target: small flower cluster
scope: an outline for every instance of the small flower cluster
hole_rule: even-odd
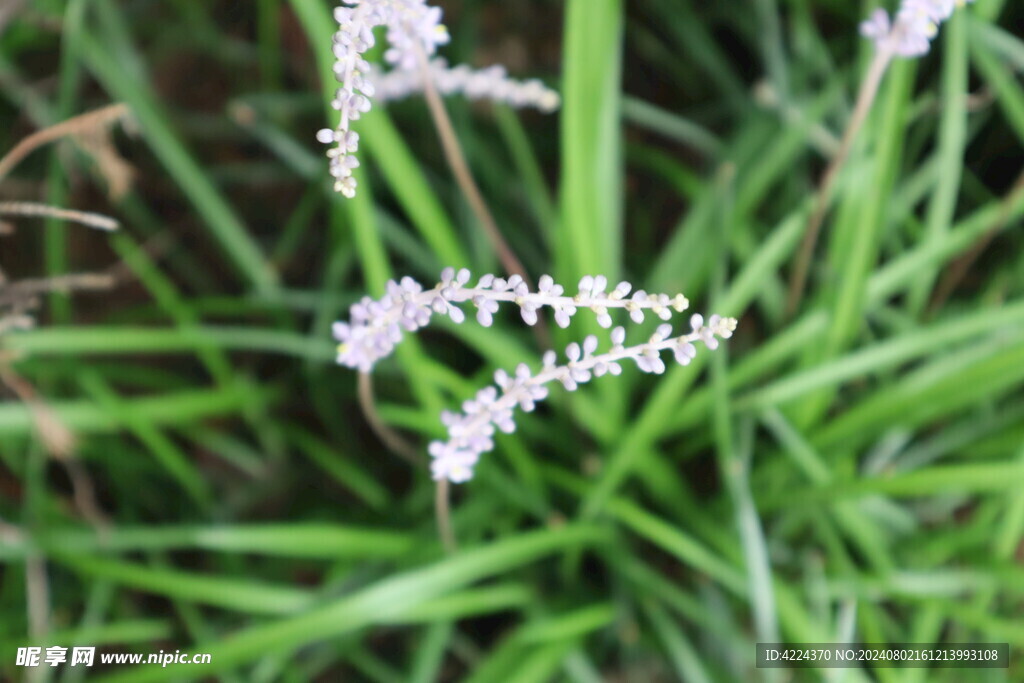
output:
[[[402,339],[404,332],[413,332],[428,325],[434,314],[446,315],[457,324],[463,322],[466,316],[460,305],[469,302],[476,308],[476,319],[481,326],[489,327],[502,302],[519,306],[521,317],[529,326],[537,323],[539,310],[546,307],[553,310],[556,323],[563,328],[568,327],[572,318],[580,309],[591,309],[602,327],[609,328],[612,324],[611,309],[626,310],[634,322],[641,323],[648,312],[665,321],[688,308],[690,302],[682,295],[650,294],[642,290],[633,291],[630,282],[620,282],[608,292],[609,282],[604,276],[585,276],[579,282],[577,295],[571,296],[547,274],[538,281],[538,291],[532,293],[520,275],[512,275],[507,279],[488,274],[481,277],[475,286],[470,286],[470,271],[448,267],[441,274],[440,283],[428,290],[409,276],[387,283],[385,296],[378,300],[365,297],[350,308],[350,321],[334,323],[333,332],[339,344],[337,360],[339,364],[368,373],[376,362],[388,356]]]
[[[351,174],[359,165],[356,155],[360,138],[350,125],[371,109],[371,100],[380,89],[387,100],[423,89],[419,68],[420,54],[428,60],[435,55],[438,47],[450,41],[447,29],[441,22],[441,9],[427,5],[425,0],[341,0],[344,4],[333,11],[339,27],[332,40],[335,75],[340,84],[330,105],[341,114],[337,127],[321,129],[316,136],[318,141],[333,146],[327,151],[335,190],[348,198],[354,197],[357,183]],[[521,84],[507,79],[501,66],[477,72],[463,66],[449,69],[443,61],[433,60],[428,70],[442,92],[462,92],[473,98],[491,97],[517,106],[533,105],[547,112],[558,107],[558,96],[536,81]],[[363,55],[376,44],[373,29],[386,25],[388,46],[383,59],[394,69],[386,75],[374,70]]]
[[[903,0],[893,21],[884,9],[876,9],[860,27],[861,34],[874,42],[879,50],[885,50],[902,57],[912,58],[926,54],[929,50],[931,41],[937,34],[939,25],[950,17],[956,9],[975,0]]]
[[[581,385],[606,374],[617,375],[622,372],[621,361],[632,360],[642,372],[660,374],[667,370],[661,357],[662,351],[671,350],[678,364],[688,365],[698,352],[693,342],[702,341],[708,349],[716,349],[720,338],[730,338],[738,323],[735,319],[713,316],[706,322],[699,313],[690,318],[691,333],[673,337],[671,325],[661,324],[646,343],[625,348],[625,328],[616,326],[611,333],[612,348],[606,353],[595,355],[599,342],[594,335],[587,336],[582,345],[571,343],[566,350],[567,364],[558,366],[555,352],[549,350],[544,356],[542,369],[535,375],[525,363],[517,367],[513,376],[500,369],[493,376],[497,387],[489,386],[479,391],[474,398],[463,403],[461,413],[445,412],[441,416],[448,433],[448,441],[433,441],[429,446],[433,479],[462,483],[472,478],[474,467],[482,454],[493,450],[496,429],[509,434],[515,430],[514,411],[517,407],[526,412],[533,411],[537,402],[544,400],[548,395],[548,384],[557,380],[569,391],[574,391]]]
[[[506,69],[499,64],[477,71],[465,65],[450,67],[444,59],[438,57],[429,63],[429,76],[442,95],[452,95],[461,94],[472,100],[487,100],[506,104],[515,108],[535,108],[545,113],[551,113],[560,107],[560,95],[547,87],[541,81],[534,79],[520,82],[508,77]],[[396,70],[386,73],[374,69],[372,77],[378,101],[395,101],[424,91],[423,75],[420,70]]]
[[[340,120],[336,129],[323,129],[318,132],[317,139],[323,143],[336,145],[328,151],[331,175],[335,178],[335,190],[350,198],[355,194],[356,183],[351,171],[359,165],[354,155],[358,148],[359,135],[350,129],[350,123],[369,111],[374,93],[373,83],[369,80],[370,66],[363,56],[375,43],[373,29],[386,24],[390,47],[385,53],[385,60],[397,68],[412,69],[416,66],[417,50],[432,56],[439,45],[447,43],[449,39],[446,28],[441,24],[441,10],[427,5],[425,0],[342,0],[347,5],[334,9],[334,17],[339,26],[331,42],[336,61],[334,67],[335,75],[341,85],[331,103],[332,108],[340,112]]]

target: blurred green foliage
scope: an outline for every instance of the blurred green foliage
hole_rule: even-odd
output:
[[[333,28],[328,1],[31,0],[6,19],[0,34],[0,150],[48,124],[117,100],[131,105],[137,129],[116,142],[136,173],[131,191],[111,199],[103,165],[71,143],[37,152],[0,186],[1,195],[114,214],[126,227],[112,237],[23,219],[0,243],[0,264],[12,278],[116,268],[120,285],[105,294],[52,295],[35,330],[5,335],[0,350],[76,437],[75,469],[46,454],[29,407],[9,394],[0,409],[0,678],[27,675],[13,665],[18,645],[96,644],[104,651],[209,651],[210,666],[90,669],[89,680],[625,681],[834,680],[828,670],[756,671],[754,642],[1010,642],[1011,670],[848,670],[843,681],[1021,681],[1024,534],[1024,188],[1020,153],[1024,132],[1022,9],[1011,2],[980,0],[945,26],[930,56],[894,65],[839,182],[800,311],[787,319],[784,288],[817,182],[843,128],[871,45],[857,37],[857,23],[875,3],[751,0],[741,5],[674,0],[472,0],[444,2],[451,62],[506,63],[517,77],[539,76],[563,92],[564,110],[553,118],[453,100],[448,104],[471,165],[511,245],[531,271],[571,282],[586,272],[626,278],[649,291],[685,291],[696,308],[739,317],[739,333],[722,349],[659,379],[628,370],[526,416],[453,496],[460,551],[445,558],[436,537],[430,477],[387,452],[358,410],[354,374],[333,365],[329,327],[352,302],[404,273],[431,282],[444,264],[494,271],[495,260],[449,174],[420,99],[378,108],[356,125],[365,142],[360,196],[349,202],[333,194],[314,132],[325,124]],[[487,383],[493,370],[540,356],[534,337],[509,314],[493,329],[437,324],[377,369],[375,380],[381,418],[420,445],[440,434],[439,414]],[[82,668],[32,670],[39,680],[84,680]],[[81,504],[83,481],[93,488],[96,510]]]

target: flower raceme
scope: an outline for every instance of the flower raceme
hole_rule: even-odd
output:
[[[860,27],[861,34],[875,43],[877,49],[889,51],[893,54],[903,57],[912,58],[926,54],[929,50],[932,39],[937,35],[939,25],[950,17],[957,8],[975,0],[903,0],[893,21],[884,9],[876,9]]]
[[[450,66],[442,57],[429,61],[427,72],[441,95],[460,94],[471,100],[486,100],[503,103],[515,108],[533,107],[544,113],[553,113],[560,105],[560,96],[538,80],[517,81],[508,77],[505,67],[497,65],[477,70],[464,65]],[[423,72],[418,69],[412,70],[398,69],[385,73],[371,66],[371,79],[376,90],[375,99],[382,102],[399,100],[424,91]]]
[[[428,325],[434,315],[446,315],[457,324],[467,319],[463,306],[473,305],[478,323],[488,328],[502,303],[517,306],[523,321],[534,326],[541,308],[552,309],[556,323],[565,329],[582,309],[589,309],[603,328],[612,328],[612,312],[618,308],[626,312],[633,323],[643,323],[649,314],[665,322],[690,307],[684,295],[650,294],[623,281],[612,287],[605,276],[584,276],[578,283],[576,294],[570,295],[548,275],[542,276],[533,292],[518,274],[505,279],[487,273],[472,284],[469,269],[444,268],[436,285],[428,290],[411,277],[388,281],[385,295],[377,301],[367,296],[350,308],[350,321],[334,323],[333,334],[339,342],[337,363],[368,374],[378,361],[390,355],[406,332],[414,332]],[[713,350],[736,329],[737,320],[713,315],[706,321],[697,313],[690,318],[690,333],[673,336],[671,326],[663,322],[644,344],[625,347],[626,329],[618,326],[611,330],[611,350],[597,355],[598,339],[592,335],[565,348],[567,363],[558,366],[555,351],[545,352],[542,369],[535,375],[524,362],[517,367],[513,376],[500,369],[494,375],[497,386],[487,387],[462,405],[462,413],[445,412],[442,416],[449,440],[430,443],[432,478],[459,483],[469,480],[480,455],[493,449],[494,431],[513,432],[515,407],[528,412],[548,395],[548,384],[557,380],[570,392],[595,377],[621,374],[623,361],[633,361],[642,372],[660,374],[667,370],[661,353],[671,349],[677,362],[685,366],[697,355],[696,341]]]
[[[360,165],[356,156],[360,138],[350,125],[371,109],[371,101],[380,90],[381,99],[395,99],[423,90],[420,58],[429,60],[436,54],[438,47],[449,42],[449,35],[441,20],[441,9],[427,5],[425,0],[343,0],[343,4],[334,10],[334,17],[339,27],[332,40],[332,48],[335,58],[334,72],[340,86],[330,104],[340,114],[338,126],[319,130],[316,137],[321,143],[333,145],[327,152],[335,190],[350,198],[355,196],[356,182],[351,173]],[[440,92],[450,94],[460,92],[469,97],[494,99],[515,106],[534,106],[544,111],[551,111],[559,105],[559,97],[536,80],[520,84],[507,78],[503,69],[498,67],[477,71],[464,67],[449,68],[443,60],[430,60],[426,71],[437,84]],[[383,58],[393,69],[386,73],[371,66],[364,56],[375,44],[374,28],[385,26],[388,46]]]
[[[525,363],[519,364],[513,376],[500,369],[494,375],[496,386],[489,386],[479,391],[474,398],[463,403],[461,413],[444,412],[441,419],[447,429],[448,441],[433,441],[430,447],[432,479],[462,483],[472,478],[474,467],[482,454],[493,450],[496,429],[509,434],[515,430],[514,411],[517,407],[526,412],[533,411],[537,402],[544,400],[549,392],[547,385],[556,381],[570,392],[594,378],[607,374],[618,375],[623,371],[620,362],[630,360],[644,373],[663,374],[667,368],[661,357],[662,351],[671,350],[678,364],[688,365],[698,352],[694,343],[700,341],[710,350],[717,348],[719,338],[730,338],[737,325],[736,319],[713,316],[706,322],[698,313],[690,319],[691,331],[687,334],[673,337],[671,324],[661,324],[646,343],[625,347],[625,328],[616,326],[611,333],[612,348],[604,354],[595,354],[599,339],[592,335],[586,337],[582,345],[571,343],[566,350],[567,364],[558,365],[555,351],[545,353],[541,370],[535,374]]]
[[[335,190],[348,197],[354,196],[356,184],[351,171],[359,165],[354,155],[358,148],[359,137],[350,127],[351,122],[357,120],[371,108],[370,98],[374,95],[374,85],[368,78],[371,68],[363,55],[375,45],[374,28],[387,25],[387,37],[392,47],[385,52],[385,60],[399,68],[415,68],[417,49],[427,55],[434,55],[438,46],[448,42],[449,36],[441,22],[441,9],[428,7],[424,0],[344,0],[346,4],[335,8],[334,17],[340,27],[331,40],[336,61],[333,69],[340,85],[330,106],[340,113],[340,120],[336,130],[322,129],[316,136],[320,142],[336,144],[328,153],[331,174],[335,179]]]
[[[603,276],[585,276],[579,281],[577,294],[571,296],[547,274],[540,278],[536,292],[532,292],[519,274],[505,279],[486,273],[474,285],[470,285],[470,270],[448,268],[441,273],[440,282],[429,290],[410,277],[387,283],[385,296],[378,300],[365,297],[350,308],[350,321],[334,323],[333,332],[339,344],[337,360],[339,364],[368,373],[376,362],[388,356],[402,339],[404,332],[413,332],[428,325],[434,314],[446,315],[455,323],[462,323],[467,316],[461,306],[468,303],[475,307],[477,323],[488,328],[502,303],[518,306],[523,320],[529,325],[537,324],[539,309],[552,308],[556,323],[563,328],[568,327],[572,318],[582,309],[591,309],[602,327],[609,328],[612,324],[611,310],[620,309],[627,311],[635,324],[643,322],[648,312],[664,321],[689,308],[689,302],[684,295],[650,294],[642,290],[633,291],[630,282],[621,282],[608,291],[609,281]]]

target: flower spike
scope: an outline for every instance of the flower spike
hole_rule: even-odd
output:
[[[684,295],[650,294],[638,289],[630,296],[631,284],[620,281],[611,292],[607,292],[608,282],[604,276],[586,276],[579,282],[577,295],[571,296],[548,275],[541,276],[536,293],[531,291],[520,275],[513,275],[506,279],[485,273],[475,285],[470,285],[471,272],[464,268],[457,271],[450,267],[442,271],[439,283],[429,290],[410,277],[387,283],[385,296],[378,300],[365,297],[351,307],[349,322],[336,322],[332,331],[339,344],[337,360],[339,364],[368,373],[377,362],[391,354],[406,332],[414,332],[426,326],[435,314],[446,315],[458,324],[467,318],[462,306],[470,302],[476,309],[476,321],[484,327],[489,327],[502,302],[519,306],[522,319],[530,326],[537,324],[539,310],[546,307],[553,310],[556,323],[561,327],[568,327],[573,317],[583,308],[593,311],[602,327],[609,328],[612,324],[611,310],[620,309],[627,311],[634,322],[641,323],[649,313],[664,321],[689,308],[689,302]]]
[[[555,112],[560,105],[560,96],[537,79],[519,81],[509,78],[503,65],[494,65],[477,71],[465,65],[449,66],[446,60],[438,57],[429,63],[429,74],[441,95],[453,95],[460,94],[471,100],[486,100],[506,104],[514,108],[533,108],[545,113]],[[375,100],[383,102],[398,100],[424,92],[425,87],[421,71],[417,69],[410,70],[396,69],[386,73],[371,66],[371,77],[376,91]]]
[[[360,165],[356,156],[360,137],[351,127],[352,123],[371,110],[373,99],[396,99],[424,90],[419,65],[419,53],[429,59],[436,54],[438,47],[450,41],[447,29],[441,22],[442,12],[440,8],[429,6],[425,0],[342,0],[343,4],[334,10],[334,18],[339,27],[332,39],[332,48],[335,59],[334,72],[340,86],[330,104],[340,115],[337,127],[320,129],[316,135],[317,141],[331,146],[327,153],[335,190],[348,198],[354,198],[357,184],[352,171]],[[533,106],[547,113],[559,106],[559,96],[538,81],[517,82],[508,78],[503,67],[497,66],[478,71],[462,66],[451,68],[442,60],[429,60],[427,71],[441,92],[446,94],[461,93],[472,99],[491,99],[519,107]],[[386,73],[367,62],[364,56],[375,44],[374,28],[385,26],[388,45],[383,57],[392,70]]]
[[[731,337],[738,321],[713,315],[706,322],[699,314],[691,317],[691,332],[674,337],[669,324],[661,324],[646,343],[625,348],[625,331],[623,327],[615,327],[611,333],[612,348],[604,354],[595,354],[599,342],[594,335],[587,336],[582,345],[573,342],[566,349],[567,364],[558,365],[554,351],[548,351],[544,356],[542,368],[535,375],[526,364],[520,364],[512,377],[502,369],[494,374],[495,386],[489,386],[479,391],[474,398],[463,402],[461,413],[445,412],[441,418],[448,432],[448,441],[432,441],[428,450],[432,458],[431,469],[433,479],[462,483],[472,479],[474,468],[482,454],[493,450],[496,429],[509,434],[515,430],[514,411],[517,407],[529,413],[549,394],[548,384],[558,380],[567,391],[574,391],[581,385],[606,374],[617,375],[622,372],[621,362],[631,360],[645,373],[662,374],[667,370],[660,353],[670,349],[679,365],[688,365],[698,352],[694,342],[701,342],[710,350],[716,349],[720,340]]]

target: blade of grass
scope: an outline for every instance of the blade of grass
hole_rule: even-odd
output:
[[[651,446],[672,423],[682,401],[682,396],[704,366],[706,354],[700,354],[691,366],[685,368],[673,367],[661,380],[609,458],[598,479],[583,500],[580,514],[585,518],[598,514],[608,499],[623,482],[643,461]],[[761,281],[781,263],[795,247],[805,220],[805,211],[799,211],[780,224],[765,241],[755,258],[745,265],[722,298],[719,313],[724,315],[739,314],[759,290]]]
[[[123,400],[103,379],[101,375],[92,369],[81,373],[78,380],[85,392],[93,397],[99,407],[120,425],[138,439],[145,446],[155,459],[182,487],[198,505],[206,510],[212,502],[212,491],[204,476],[185,452],[150,420],[147,414],[137,411],[133,402]]]
[[[149,423],[156,425],[182,424],[212,417],[236,414],[246,404],[268,402],[274,395],[270,391],[249,386],[222,390],[201,389],[132,398],[132,409],[139,414],[145,415]],[[82,400],[54,401],[49,404],[59,420],[79,435],[117,432],[121,428],[117,417],[92,401]],[[0,407],[0,437],[16,435],[25,436],[33,430],[33,419],[27,407],[21,404],[3,403]]]
[[[738,409],[764,409],[803,397],[822,387],[837,387],[849,380],[874,371],[880,371],[919,358],[925,358],[937,352],[985,335],[990,335],[1000,330],[1024,330],[1024,301],[1002,309],[965,315],[868,346],[819,366],[791,374],[785,378],[741,397],[737,402]]]
[[[485,577],[504,574],[549,555],[571,548],[590,546],[608,537],[592,526],[571,525],[559,529],[530,532],[493,542],[483,547],[462,551],[459,555],[413,571],[390,576],[354,593],[296,616],[243,629],[224,641],[196,644],[194,650],[211,653],[212,663],[204,665],[189,665],[188,676],[203,675],[225,670],[248,660],[257,653],[290,652],[301,646],[324,641],[354,631],[381,620],[399,618],[405,612],[434,598],[448,594]],[[183,670],[173,667],[158,669],[137,667],[96,680],[113,682],[165,680],[178,677]]]
[[[0,548],[0,559],[7,561],[21,558],[34,548],[44,552],[52,550],[66,556],[80,553],[159,551],[187,549],[201,549],[213,552],[256,554],[280,557],[333,560],[350,557],[380,559],[400,557],[412,550],[415,544],[411,535],[399,531],[313,523],[289,523],[291,524],[117,527],[100,532],[84,529],[47,529],[28,537],[22,537]]]
[[[675,37],[675,55],[685,54],[687,59],[702,69],[706,74],[708,83],[720,91],[736,114],[745,113],[749,106],[746,87],[742,78],[731,63],[723,49],[722,43],[712,34],[706,22],[701,20],[690,1],[680,2],[676,0],[658,0],[654,7],[662,15],[661,26]]]
[[[420,642],[414,657],[412,667],[407,679],[408,683],[433,683],[440,679],[442,665],[445,653],[449,649],[453,631],[453,623],[449,621],[438,620],[426,627],[426,631]]]
[[[966,495],[971,493],[1000,492],[1017,489],[1024,484],[1024,464],[1017,462],[1004,463],[978,463],[932,467],[885,477],[866,478],[832,484],[764,498],[759,501],[759,507],[764,511],[791,506],[801,506],[824,501],[878,494],[905,497],[932,496],[943,493]]]
[[[645,611],[668,654],[679,680],[688,681],[695,683],[710,683],[712,679],[710,678],[701,661],[701,657],[681,628],[676,625],[662,608],[653,602],[646,602]]]
[[[201,326],[186,328],[154,328],[109,326],[91,327],[51,327],[38,329],[4,338],[4,346],[11,351],[35,357],[54,355],[100,354],[140,354],[189,352],[212,348],[239,350],[286,355],[323,363],[333,360],[335,356],[333,345],[326,339],[313,339],[294,333],[270,329]]]
[[[233,577],[201,575],[85,555],[70,556],[51,553],[50,558],[82,575],[103,578],[150,593],[251,614],[287,614],[309,608],[317,600],[311,591]]]
[[[158,641],[169,638],[172,633],[172,625],[169,621],[161,619],[126,619],[84,628],[51,631],[47,636],[48,642],[58,646],[72,646],[87,642],[91,645],[123,644]],[[33,646],[31,641],[20,643],[21,646]]]
[[[869,397],[814,434],[812,441],[818,448],[833,448],[841,443],[846,449],[862,445],[866,437],[897,427],[903,429],[917,428],[944,417],[957,414],[980,404],[993,404],[1007,393],[1012,393],[1024,379],[1024,366],[1019,362],[1024,348],[1024,337],[1019,333],[1008,345],[1000,339],[979,349],[970,349],[944,357],[902,379],[901,383],[890,391]]]
[[[351,457],[345,456],[338,447],[321,440],[298,426],[284,429],[287,437],[305,455],[325,472],[345,487],[355,496],[374,509],[382,510],[390,500],[389,490],[373,476],[358,466]]]
[[[80,0],[74,0],[67,5],[62,26],[62,42],[58,97],[56,109],[56,119],[63,120],[73,115],[79,86],[82,79],[81,66],[77,59],[77,46],[84,21],[85,3]],[[46,272],[52,276],[68,273],[67,226],[57,221],[47,221],[46,239]],[[51,158],[46,203],[52,206],[67,206],[68,194],[63,164],[58,154],[54,153]],[[65,324],[70,321],[70,301],[66,293],[53,293],[50,298],[53,321]]]
[[[556,245],[557,270],[565,281],[575,283],[585,274],[605,274],[612,282],[617,279],[621,262],[621,180],[620,89],[623,4],[620,0],[569,0],[566,10],[563,103],[561,124],[562,136],[561,220]]]
[[[690,120],[638,98],[632,97],[624,97],[622,103],[622,112],[625,122],[652,131],[688,146],[710,157],[714,157],[720,154],[722,143],[712,132]]]
[[[386,624],[429,624],[434,622],[447,623],[453,619],[463,619],[482,616],[525,607],[533,600],[532,591],[522,584],[490,584],[486,588],[468,589],[454,594],[436,598],[416,606],[399,616],[381,620]]]

